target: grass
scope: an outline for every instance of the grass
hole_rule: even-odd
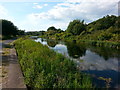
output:
[[[76,68],[76,66],[73,61],[70,60],[66,58],[62,55],[57,53],[52,50],[51,51],[48,47],[34,41],[29,39],[21,38],[14,42],[16,50],[17,50],[18,57],[22,70],[25,80],[26,85],[29,87],[34,89],[35,88],[93,88],[92,83],[92,81],[89,75],[82,73]]]
[[[107,41],[103,41],[89,40],[80,40],[76,42],[79,43],[83,42],[89,45],[101,47],[108,47],[113,48],[120,49],[120,42]]]
[[[54,36],[56,35],[52,35],[46,36],[47,35],[39,36],[41,38],[52,39],[65,41],[69,42],[73,42],[75,40],[78,44],[82,42],[84,42],[84,44],[86,44],[99,47],[108,47],[118,49],[120,49],[120,45],[119,38],[117,38],[117,40],[112,39],[114,40],[98,40],[96,35],[95,38],[97,39],[93,39],[92,34],[89,38],[88,36],[90,35],[86,36],[80,36],[82,37],[78,36],[74,36],[64,37],[62,36],[66,36],[64,34],[63,35],[56,37]],[[92,40],[91,38],[92,36]],[[88,38],[85,38],[86,37]]]

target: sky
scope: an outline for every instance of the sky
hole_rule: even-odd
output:
[[[66,30],[69,23],[69,22],[74,20],[75,19],[84,20],[86,24],[103,17],[107,15],[114,15],[118,16],[118,4],[119,0],[0,0],[0,19],[6,19],[13,22],[19,29],[27,31],[42,31],[42,30],[46,31],[48,27],[53,26],[54,26],[57,28],[61,28],[62,30]]]

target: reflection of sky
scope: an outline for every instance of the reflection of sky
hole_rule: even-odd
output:
[[[66,46],[61,44],[57,44],[53,49],[58,52],[64,54],[68,53],[67,52],[67,47]]]
[[[113,70],[118,71],[118,62],[117,58],[110,58],[107,60],[106,60],[102,57],[101,57],[95,53],[92,52],[88,50],[86,51],[86,55],[79,58],[83,60],[83,62],[79,63],[81,68],[85,70],[90,70],[88,69],[93,70]]]
[[[43,43],[41,38],[38,38],[38,39],[34,41],[39,42],[44,45],[47,45],[47,42],[43,41]]]
[[[54,47],[48,47],[51,49],[55,50],[55,51],[64,55],[74,60],[77,64],[80,69],[85,70],[113,70],[118,71],[118,63],[119,63],[117,58],[110,58],[107,60],[105,60],[101,55],[100,57],[97,53],[93,52],[89,51],[91,50],[86,50],[86,54],[83,56],[77,59],[75,59],[69,56],[67,49],[67,46],[63,44],[58,44]],[[47,43],[48,42],[44,41],[42,43],[41,38],[38,39],[34,41],[39,42],[43,44],[43,45],[47,45]]]

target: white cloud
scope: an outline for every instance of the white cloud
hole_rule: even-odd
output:
[[[118,7],[118,14],[120,17],[120,2],[119,0]]]
[[[8,11],[3,5],[0,5],[0,19],[6,19],[12,21],[16,22],[15,21],[15,19],[11,16],[9,16],[9,12]]]
[[[33,3],[35,5],[39,3]]]
[[[109,14],[113,14],[117,15],[117,3],[118,5],[117,1],[119,0],[113,0],[115,1],[111,0],[112,1],[104,0],[98,0],[100,1],[96,0],[97,1],[93,0],[89,1],[85,0],[76,0],[76,1],[74,0],[74,4],[72,1],[73,0],[66,0],[66,2],[64,2],[60,3],[53,7],[53,9],[52,9],[47,12],[38,13],[34,13],[33,16],[34,16],[39,19],[39,18],[42,19],[40,18],[44,19],[59,20],[67,20],[80,19],[84,19],[89,22],[106,15]]]
[[[118,2],[120,0],[88,0],[90,1],[86,0],[65,0],[65,2],[69,2],[73,3],[80,2],[109,2],[107,3],[112,2]]]
[[[24,21],[19,22],[18,27],[22,29],[26,29],[27,31],[36,30],[45,30],[49,27],[51,26],[55,26],[56,28],[60,28],[65,30],[67,27],[70,21],[74,20],[75,19],[79,19],[83,20],[83,18],[86,22],[90,22],[97,19],[102,17],[108,14],[112,14],[117,15],[118,11],[117,9],[118,7],[117,2],[118,0],[86,0],[67,0],[64,2],[60,2],[51,9],[45,12],[38,13],[34,13],[28,14],[24,20]],[[12,18],[8,15],[8,11],[1,5],[0,6],[0,18],[3,17],[4,17],[9,20],[13,19]],[[48,6],[48,4],[39,5],[39,3],[33,3],[33,8],[40,9],[41,9],[46,6]],[[14,20],[15,23],[15,19],[12,20],[12,21]]]
[[[44,6],[48,6],[48,4],[44,4]]]
[[[40,5],[35,4],[37,5],[33,6],[33,8],[38,9],[44,8]]]
[[[41,9],[46,6],[48,6],[48,4],[39,5],[39,3],[33,3],[34,6],[32,7],[36,9]]]
[[[29,14],[27,17],[28,17],[27,20],[26,20],[24,25],[28,23],[29,23],[30,28],[31,30],[34,27],[40,28],[38,29],[40,30],[44,29],[45,31],[48,27],[53,26],[57,27],[55,28],[60,28],[65,30],[67,27],[70,21],[74,20],[75,19],[79,19],[83,20],[83,18],[86,22],[90,22],[109,14],[110,15],[115,14],[113,15],[117,15],[118,13],[118,9],[117,11],[118,5],[118,4],[117,0],[110,0],[112,1],[104,0],[98,0],[100,1],[96,0],[97,1],[93,0],[90,1],[86,0],[77,0],[73,2],[71,1],[73,0],[67,0],[64,2],[59,3],[56,5],[51,9],[46,12],[36,13]],[[45,6],[47,6],[47,4],[42,5]],[[36,5],[38,5],[37,3]]]
[[[34,31],[47,30],[47,28],[49,28],[51,26],[55,26],[56,28],[60,28],[64,30],[65,30],[67,25],[68,25],[69,22],[68,21],[64,21],[63,23],[63,21],[55,22],[52,21],[48,19],[48,20],[44,18],[43,20],[43,18],[41,19],[36,18],[33,14],[29,14],[31,15],[26,16],[26,19],[20,23],[19,21],[20,24],[19,25],[20,28],[26,29],[26,31]]]
[[[17,25],[15,26],[19,25],[15,18],[14,17],[9,15],[9,11],[2,5],[0,5],[0,19],[5,19],[10,21],[14,23],[14,25]]]
[[[7,12],[7,8],[6,10],[1,4],[0,6],[0,18],[4,17],[2,16],[7,16],[8,10]]]

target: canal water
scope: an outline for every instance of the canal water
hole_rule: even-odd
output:
[[[68,42],[56,41],[52,40],[48,40],[40,38],[39,38],[34,41],[38,42],[42,43],[40,44],[46,45],[51,49],[52,49],[57,52],[60,53],[74,61],[77,65],[78,68],[83,72],[90,74],[93,78],[93,82],[96,87],[104,87],[108,86],[112,88],[118,88],[116,87],[120,86],[120,77],[119,79],[120,71],[120,51],[116,49],[109,48],[103,47],[99,47],[91,46],[83,44],[82,43],[78,45],[79,44]]]

